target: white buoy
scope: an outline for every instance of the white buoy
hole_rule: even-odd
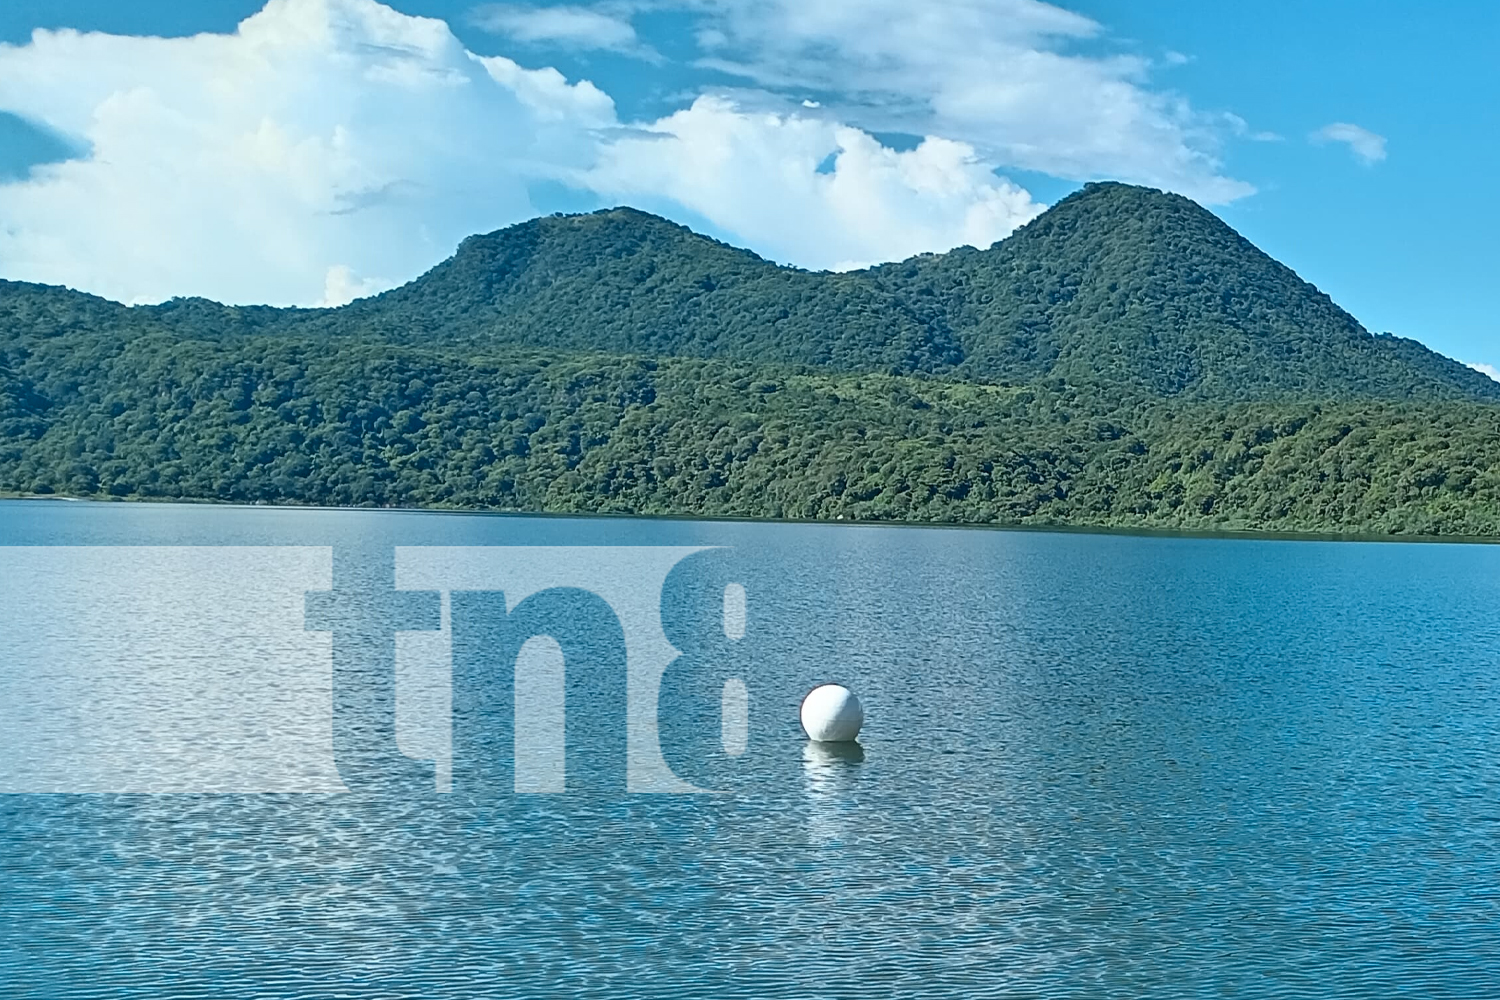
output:
[[[863,710],[857,697],[845,687],[833,684],[818,686],[804,698],[800,710],[801,725],[810,739],[820,742],[847,742],[855,740],[864,720]]]

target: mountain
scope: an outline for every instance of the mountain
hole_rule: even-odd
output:
[[[1116,380],[1164,395],[1188,394],[1207,399],[1274,398],[1287,395],[1500,399],[1500,385],[1412,340],[1372,335],[1328,297],[1188,198],[1111,182],[1088,185],[989,250],[925,257],[876,269],[875,278],[913,303],[926,294],[932,305],[922,318],[955,331],[963,355],[958,374],[988,378],[1061,377],[1075,381]]]
[[[1500,385],[1407,339],[1372,335],[1324,295],[1188,200],[1145,189],[1101,183],[1069,197],[1003,242],[839,275],[786,268],[630,208],[546,218],[466,240],[454,256],[408,285],[336,310],[229,307],[197,298],[133,308],[64,289],[0,281],[0,493],[457,508],[1500,536]]]
[[[378,324],[390,334],[448,339],[459,335],[479,342],[564,350],[730,359],[831,367],[840,370],[937,371],[952,367],[952,346],[941,333],[922,323],[900,296],[861,274],[813,273],[776,265],[662,219],[630,209],[615,209],[586,215],[543,218],[463,242],[455,256],[411,284],[349,307],[362,323]]]
[[[630,208],[537,220],[464,242],[455,256],[401,289],[347,307],[353,325],[410,341],[452,340],[578,351],[717,358],[826,367],[844,371],[924,372],[985,381],[1016,382],[1052,377],[1076,381],[1107,381],[1156,394],[1215,399],[1274,398],[1291,394],[1393,398],[1500,398],[1499,384],[1410,340],[1372,335],[1322,293],[1187,198],[1121,184],[1090,184],[989,250],[966,249],[847,274],[811,273],[779,266]]]
[[[1090,184],[986,251],[967,248],[850,273],[815,273],[779,266],[654,216],[627,208],[538,219],[464,241],[454,256],[405,286],[333,311],[228,307],[194,298],[126,311],[102,300],[12,284],[0,287],[0,317],[23,332],[68,316],[75,328],[158,328],[199,336],[274,333],[384,340],[401,344],[707,358],[1008,383],[1050,379],[1115,386],[1121,392],[1211,400],[1277,399],[1283,397],[1500,400],[1500,384],[1402,337],[1372,335],[1322,293],[1187,198],[1123,184]]]

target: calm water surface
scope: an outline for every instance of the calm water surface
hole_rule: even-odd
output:
[[[721,795],[17,794],[0,796],[0,993],[7,997],[1220,997],[1500,997],[1500,546],[1288,542],[946,530],[13,502],[0,504],[0,546],[131,546],[105,576],[44,580],[36,550],[0,548],[1,745],[13,778],[42,774],[57,725],[37,679],[103,703],[153,697],[130,687],[134,661],[90,624],[108,611],[138,625],[122,649],[183,650],[151,668],[191,686],[196,662],[241,644],[273,671],[296,651],[224,626],[224,581],[167,580],[151,569],[163,546],[731,546],[744,561],[751,619],[762,638],[745,686],[768,691],[772,717],[730,791]],[[784,686],[835,677],[858,690],[869,716],[858,753],[832,754],[803,740]],[[81,733],[69,760],[112,753],[107,735]],[[288,705],[328,694],[277,684]],[[244,700],[221,685],[201,697]],[[246,736],[243,766],[259,766]]]

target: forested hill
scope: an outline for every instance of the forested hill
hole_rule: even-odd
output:
[[[968,248],[853,273],[810,273],[777,266],[661,219],[628,209],[538,220],[466,241],[455,256],[413,283],[348,308],[353,325],[426,340],[456,336],[536,347],[815,365],[845,371],[928,372],[993,382],[1029,381],[1052,376],[1206,399],[1258,399],[1293,395],[1500,399],[1499,384],[1408,339],[1373,336],[1320,291],[1259,250],[1206,210],[1185,198],[1113,182],[1089,185],[988,251]]]
[[[64,289],[0,281],[0,493],[515,510],[1479,535],[1500,537],[1500,385],[1409,340],[1371,335],[1326,297],[1190,201],[1142,188],[1091,184],[1002,242],[840,275],[787,269],[629,208],[537,220],[465,241],[453,257],[403,288],[335,310],[228,307],[196,298],[133,308]]]
[[[956,332],[964,355],[959,372],[981,377],[1062,376],[1074,381],[1121,381],[1167,395],[1186,393],[1206,399],[1276,398],[1284,395],[1500,398],[1500,384],[1409,339],[1372,335],[1321,291],[1260,250],[1211,213],[1184,197],[1122,184],[1095,184],[1068,198],[986,252],[954,252],[880,267],[874,277],[912,303],[933,302],[923,316]]]
[[[1209,212],[1180,196],[1114,183],[1088,185],[989,250],[967,248],[852,273],[814,273],[782,267],[631,208],[543,218],[464,241],[454,256],[405,286],[333,311],[231,307],[191,298],[134,310],[62,290],[12,284],[0,285],[0,317],[11,340],[60,331],[162,329],[194,337],[274,333],[389,341],[430,347],[501,348],[719,359],[854,372],[923,373],[999,384],[1053,379],[1111,386],[1124,393],[1221,401],[1287,398],[1500,399],[1500,384],[1408,339],[1372,335],[1321,292],[1260,251]]]

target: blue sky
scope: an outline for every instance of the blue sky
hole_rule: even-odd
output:
[[[1411,336],[1466,362],[1500,365],[1500,322],[1484,291],[1495,283],[1500,202],[1491,181],[1500,125],[1495,94],[1500,5],[1458,2],[1420,19],[1389,0],[1222,4],[1112,0],[952,0],[930,4],[877,0],[610,0],[597,4],[478,4],[453,0],[131,0],[6,0],[0,17],[0,275],[66,284],[131,302],[195,293],[235,302],[335,303],[409,279],[448,254],[462,236],[540,214],[629,202],[800,267],[847,267],[999,238],[1090,178],[1117,178],[1174,189],[1196,198],[1358,316],[1371,329]]]

